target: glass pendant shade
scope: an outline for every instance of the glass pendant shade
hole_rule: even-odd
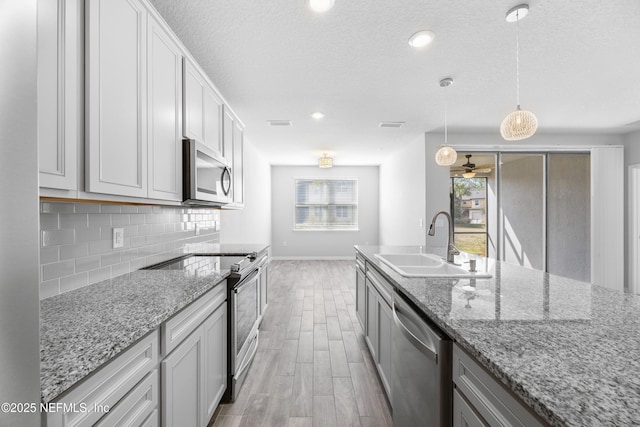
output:
[[[538,126],[538,122],[536,117],[531,111],[521,110],[519,104],[516,110],[505,117],[501,124],[500,131],[503,138],[510,141],[521,140],[526,139],[534,135]]]
[[[457,154],[456,150],[451,147],[447,146],[443,146],[436,152],[435,159],[436,163],[441,166],[451,166],[456,162],[457,158]]]
[[[318,167],[321,168],[331,168],[333,165],[333,158],[327,156],[327,154],[323,154],[323,155],[318,161]]]

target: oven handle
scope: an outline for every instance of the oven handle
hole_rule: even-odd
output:
[[[235,286],[233,290],[235,294],[238,294],[241,290],[243,288],[256,280],[260,273],[260,268],[254,270],[247,278],[243,280],[236,286]]]
[[[252,350],[250,357],[249,355],[245,355],[245,357],[242,363],[242,364],[234,375],[236,377],[240,377],[242,373],[247,367],[251,362],[256,354],[258,349],[259,339],[259,331],[256,331],[255,340],[255,345],[253,351]]]

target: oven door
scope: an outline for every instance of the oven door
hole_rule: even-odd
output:
[[[225,204],[231,202],[231,184],[232,180],[230,168],[225,164],[224,160],[219,158],[212,150],[201,143],[194,140],[185,140],[183,153],[184,157],[184,199],[185,203],[194,203],[209,202],[215,204]]]
[[[231,344],[231,365],[234,377],[246,369],[257,349],[254,342],[257,335],[257,324],[259,313],[259,270],[255,270],[246,278],[240,282],[233,288],[231,297],[232,303]]]

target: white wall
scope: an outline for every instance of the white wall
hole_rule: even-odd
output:
[[[375,166],[339,166],[324,170],[314,166],[272,166],[271,173],[272,238],[272,254],[274,258],[287,259],[352,259],[354,255],[353,245],[377,245],[379,232],[379,168]],[[295,178],[305,178],[313,177],[324,178],[341,178],[354,177],[358,179],[358,231],[309,231],[293,230],[294,218]]]
[[[245,205],[243,210],[222,210],[221,215],[221,228],[220,237],[221,243],[271,243],[271,167],[250,142],[245,139],[244,150],[244,191]]]
[[[425,140],[424,135],[420,135],[403,150],[389,157],[380,167],[380,245],[424,245],[426,232],[425,203]]]
[[[39,359],[39,326],[38,267],[39,257],[37,120],[36,99],[36,0],[0,0],[0,57],[4,58],[0,83],[0,196],[2,202],[0,209],[0,278],[0,402],[35,403],[40,402]],[[0,412],[0,426],[39,426],[39,413],[10,413]]]

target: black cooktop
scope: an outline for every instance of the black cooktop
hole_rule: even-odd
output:
[[[230,256],[208,255],[188,255],[170,260],[144,268],[145,269],[176,270],[181,270],[198,274],[206,273],[219,272],[225,270],[230,270],[232,264],[237,263],[246,258],[243,256]]]

